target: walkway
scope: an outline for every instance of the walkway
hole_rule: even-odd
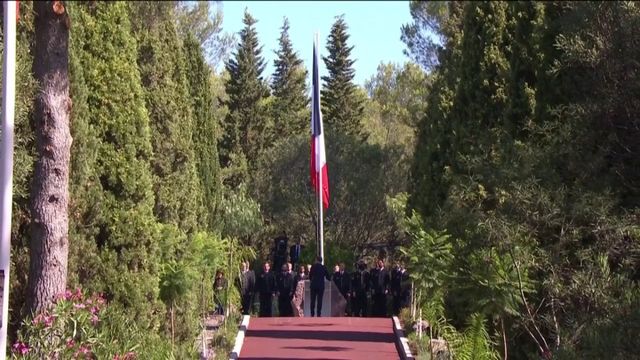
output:
[[[388,318],[352,318],[348,317],[318,318],[251,318],[240,354],[239,359],[249,360],[266,359],[274,360],[307,359],[332,359],[353,360],[398,359],[399,355],[396,349],[392,320]]]

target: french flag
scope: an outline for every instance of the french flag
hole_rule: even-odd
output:
[[[326,160],[325,151],[324,136],[320,103],[320,88],[318,72],[318,59],[317,40],[314,42],[313,55],[312,89],[311,114],[311,149],[310,170],[311,182],[316,192],[319,192],[319,181],[322,186],[321,196],[324,208],[328,208],[329,202],[329,189]]]

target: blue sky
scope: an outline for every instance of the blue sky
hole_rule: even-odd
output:
[[[290,24],[290,35],[293,45],[307,68],[311,68],[312,49],[314,34],[319,32],[320,48],[320,55],[327,56],[326,41],[336,15],[344,14],[350,36],[348,44],[354,46],[350,57],[356,60],[354,65],[356,72],[354,80],[357,84],[361,85],[374,74],[379,62],[392,62],[403,63],[409,60],[403,53],[404,44],[400,39],[402,25],[411,22],[408,1],[223,1],[222,5],[224,16],[223,31],[236,33],[243,28],[242,20],[245,8],[258,20],[256,26],[260,42],[263,46],[263,55],[268,63],[264,74],[267,78],[273,71],[274,52],[278,47],[278,40],[284,16],[288,17]],[[326,75],[324,64],[321,60],[320,75]]]

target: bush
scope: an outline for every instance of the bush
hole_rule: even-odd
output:
[[[12,345],[12,359],[97,359],[130,360],[138,358],[138,349],[145,349],[145,359],[170,358],[171,351],[166,341],[154,334],[141,331],[123,310],[115,305],[108,305],[101,294],[86,295],[79,289],[59,295],[53,307],[25,320],[18,334],[18,340]]]

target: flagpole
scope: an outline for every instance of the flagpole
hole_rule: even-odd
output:
[[[322,260],[323,265],[325,261],[324,254],[323,229],[323,195],[322,172],[322,168],[317,171],[318,195],[318,253]],[[315,34],[315,39],[316,54],[318,71],[319,73],[319,34],[317,31]],[[320,157],[314,154],[316,157],[316,162],[315,160],[316,168],[320,163]],[[320,109],[320,104],[317,104],[317,108]],[[320,125],[322,128],[322,123],[320,120]],[[318,99],[320,99],[320,95],[318,94]],[[319,74],[317,79],[319,82]],[[319,84],[317,84],[318,90],[319,88]],[[321,135],[324,136],[324,133]]]
[[[0,360],[6,360],[8,317],[9,282],[11,240],[12,194],[14,127],[15,83],[16,37],[16,1],[3,1],[4,9],[4,41],[2,101],[2,122],[1,126],[2,136],[0,143],[0,227],[0,284],[2,288],[1,298],[2,308],[0,319]]]

